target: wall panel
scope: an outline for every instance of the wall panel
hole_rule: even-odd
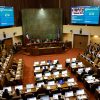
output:
[[[0,0],[0,6],[5,6],[5,0]]]

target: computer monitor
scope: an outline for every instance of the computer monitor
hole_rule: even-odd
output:
[[[41,78],[42,77],[42,73],[37,73],[36,76],[36,78]]]
[[[53,64],[57,64],[58,60],[53,60]]]
[[[91,75],[87,76],[86,78],[89,80],[93,79],[93,76]]]
[[[43,65],[47,63],[45,61],[41,61],[40,64]]]
[[[62,94],[60,93],[56,93],[58,94],[53,94],[53,100],[58,100],[58,96]]]
[[[9,87],[3,87],[3,92],[6,88],[8,91],[9,92],[13,91],[12,90],[11,86]]]
[[[47,77],[51,75],[51,73],[49,72],[45,72],[45,76]]]
[[[66,81],[69,82],[74,82],[74,78],[70,78]]]
[[[46,96],[42,96],[41,95],[40,100],[50,100],[50,99],[49,95],[44,95]]]
[[[81,66],[84,64],[82,62],[78,62],[78,65]]]
[[[62,64],[58,64],[57,66],[58,68],[62,68]]]
[[[4,90],[0,90],[0,97],[2,97],[3,91]]]
[[[53,72],[54,75],[59,75],[59,71],[54,71],[56,72]]]
[[[70,97],[74,96],[74,95],[73,91],[68,91],[70,92],[65,92],[65,97]]]
[[[26,84],[26,88],[29,89],[30,88],[34,88],[34,85],[32,84]]]
[[[98,90],[100,90],[100,86],[98,86]]]
[[[32,92],[31,88],[27,88],[26,91],[26,93],[31,92]]]
[[[80,95],[85,94],[85,93],[84,89],[81,89],[76,91],[76,95]]]
[[[38,84],[37,82],[37,87],[41,87],[41,85],[44,85],[44,82],[39,82]]]
[[[39,65],[39,62],[34,62],[34,66]]]
[[[50,69],[53,69],[55,66],[54,65],[50,65]]]
[[[73,68],[76,67],[76,63],[71,63],[71,67]]]
[[[15,86],[15,89],[23,90],[23,85],[17,85],[19,86]]]
[[[40,67],[35,67],[35,70],[40,70]]]
[[[91,70],[91,67],[87,67],[89,68],[85,68],[85,72],[87,72],[88,74],[89,70]]]
[[[67,70],[64,70],[63,72],[62,70],[62,74],[67,74]]]
[[[48,85],[55,85],[55,81],[48,81]]]
[[[84,72],[83,71],[83,68],[79,68],[78,71],[80,73]]]
[[[27,100],[37,100],[36,97],[31,97],[33,98],[27,98]]]

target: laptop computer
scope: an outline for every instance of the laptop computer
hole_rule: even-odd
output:
[[[70,92],[65,92],[65,97],[70,97],[74,96],[74,95],[73,91],[68,91]]]
[[[41,95],[40,100],[50,100],[50,99],[49,95],[44,95],[46,96],[42,96]]]

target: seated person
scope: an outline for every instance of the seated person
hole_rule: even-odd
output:
[[[6,98],[6,100],[11,100],[11,96],[9,94],[7,89],[5,89],[2,95],[2,98]]]
[[[97,64],[99,60],[99,58],[97,56],[94,60],[94,62],[93,66],[95,67]]]
[[[92,69],[88,71],[88,74],[93,75],[91,74],[95,74],[94,73],[93,69]]]
[[[45,72],[49,70],[46,68],[46,67],[45,65],[43,70],[42,71],[43,76]]]
[[[58,100],[65,100],[60,96],[62,95],[58,95]]]
[[[20,100],[21,99],[21,95],[19,89],[17,89],[13,92],[15,92],[12,98],[12,99],[16,100]]]
[[[21,90],[17,89],[15,91],[15,96],[21,96],[20,91]]]
[[[10,73],[12,77],[15,77],[16,73],[15,70],[11,69],[9,73]]]
[[[82,79],[85,75],[86,74],[88,74],[84,71],[86,70],[84,68],[82,73],[81,74]]]
[[[49,92],[42,84],[41,87],[37,90],[37,94],[49,94]]]

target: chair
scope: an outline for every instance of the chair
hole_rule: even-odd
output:
[[[71,61],[69,57],[67,60],[66,58],[66,66],[67,68],[70,64],[70,60]]]

